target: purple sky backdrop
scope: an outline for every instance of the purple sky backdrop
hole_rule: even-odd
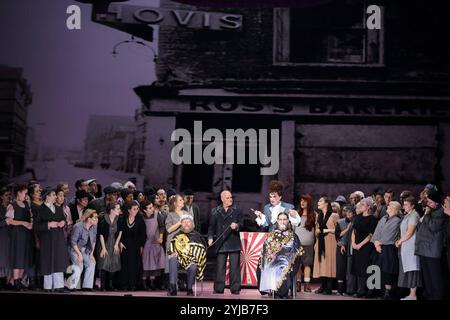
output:
[[[89,114],[132,115],[140,103],[132,88],[138,85],[149,84],[155,80],[153,57],[149,49],[138,45],[121,45],[115,58],[111,53],[114,45],[121,41],[130,39],[130,35],[102,25],[91,22],[91,6],[70,0],[0,0],[0,64],[24,68],[24,76],[30,84],[33,95],[33,103],[29,110],[28,121],[29,126],[38,128],[37,136],[49,138],[41,140],[43,145],[52,146],[81,148],[84,143],[85,133]],[[66,8],[74,3],[81,7],[81,30],[68,30],[66,26]],[[132,0],[127,4],[158,6],[160,0]],[[156,43],[146,43],[156,49]],[[157,40],[157,31],[153,33]]]

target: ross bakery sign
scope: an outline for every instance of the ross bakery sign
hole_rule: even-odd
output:
[[[218,30],[241,31],[242,27],[242,15],[237,14],[188,10],[155,7],[127,5],[110,3],[106,12],[94,14],[94,21],[99,22],[131,24],[157,25],[197,29],[212,30]]]

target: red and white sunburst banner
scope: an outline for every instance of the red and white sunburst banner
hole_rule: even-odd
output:
[[[242,247],[240,255],[240,264],[241,282],[243,286],[257,286],[257,281],[256,272],[258,265],[258,261],[261,256],[262,252],[263,244],[267,237],[267,233],[263,232],[241,232],[240,235],[241,243]],[[229,262],[227,258],[226,277],[226,283],[229,283]]]

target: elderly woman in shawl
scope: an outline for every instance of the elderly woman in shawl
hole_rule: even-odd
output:
[[[266,240],[263,246],[260,269],[261,269],[260,276],[259,292],[264,293],[274,291],[275,298],[287,298],[300,262],[300,257],[302,254],[302,249],[297,235],[293,232],[292,227],[289,221],[289,214],[282,212],[277,215],[277,222],[274,230],[269,232]]]

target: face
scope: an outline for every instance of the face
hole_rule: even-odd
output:
[[[58,205],[62,205],[64,202],[65,196],[64,198],[64,193],[63,191],[59,191],[56,196],[56,202]]]
[[[320,198],[318,202],[318,209],[320,210],[324,210],[325,207],[326,209],[326,203],[324,199],[325,198]]]
[[[435,208],[437,208],[437,203],[429,199],[427,199],[427,206],[434,209]]]
[[[133,201],[133,194],[128,194],[126,198],[124,199],[126,203],[127,202]]]
[[[362,204],[360,203],[358,203],[355,208],[356,213],[359,214],[363,213],[362,206]]]
[[[279,225],[280,230],[286,230],[289,220],[287,216],[283,214],[281,215],[279,215],[277,219],[278,227]]]
[[[301,199],[300,203],[300,207],[303,209],[307,208],[307,202],[303,199]]]
[[[378,194],[376,195],[375,196],[375,202],[379,204],[384,202],[384,197],[382,195]]]
[[[113,210],[111,210],[111,214],[115,215],[117,216],[121,214],[121,210],[120,205],[117,204],[117,206],[116,204]]]
[[[145,199],[144,195],[142,194],[144,193],[139,193],[137,199],[138,202],[143,202]]]
[[[64,193],[64,196],[67,197],[69,193],[69,188],[68,184],[64,184],[61,188]]]
[[[192,231],[193,227],[193,224],[191,220],[189,219],[183,219],[183,221],[181,223],[181,227],[184,232],[187,233],[191,231]]]
[[[89,201],[87,197],[82,198],[77,200],[79,206],[83,208],[85,208],[88,204]]]
[[[169,207],[168,204],[164,204],[162,207],[162,210],[168,212],[169,211]]]
[[[224,207],[230,207],[232,205],[233,201],[232,194],[228,191],[223,191],[221,195],[221,200]]]
[[[95,215],[94,216],[88,219],[88,222],[92,225],[97,225],[98,221],[98,217],[99,216]]]
[[[387,205],[393,200],[393,194],[391,193],[385,193],[384,196],[384,200]]]
[[[359,201],[360,205],[360,209],[362,213],[367,212],[369,208],[370,207],[366,204],[368,203],[360,202]]]
[[[450,209],[450,196],[448,196],[444,199],[444,203],[443,204],[444,208],[449,209]]]
[[[153,204],[150,203],[150,204],[146,206],[144,212],[150,215],[154,213],[154,209]]]
[[[406,212],[411,212],[413,208],[412,204],[410,202],[406,201],[404,201],[403,204],[403,208],[405,211]]]
[[[278,205],[281,201],[281,197],[278,193],[274,192],[275,193],[270,193],[269,195],[269,199],[272,206],[274,206]]]
[[[89,187],[87,183],[86,182],[82,182],[81,185],[80,189],[86,191],[84,192],[88,192],[89,191]]]
[[[10,199],[10,192],[8,191],[4,193],[1,197],[2,202],[5,203],[9,203]]]
[[[351,219],[353,216],[353,212],[350,210],[346,210],[345,212],[344,210],[344,214],[346,218]]]
[[[359,197],[355,194],[351,194],[349,199],[350,199],[351,204],[354,205],[359,202]]]
[[[91,193],[97,193],[98,191],[98,187],[96,182],[94,181],[95,182],[91,182],[89,185],[89,189]]]
[[[108,193],[110,194],[106,194],[106,201],[111,202],[116,202],[117,200],[117,193]]]
[[[187,195],[189,196],[184,196],[185,204],[189,206],[191,206],[193,202],[194,196],[192,195]]]
[[[176,203],[176,207],[179,209],[183,208],[184,204],[184,201],[182,197],[178,196],[177,195]]]
[[[22,202],[25,201],[27,192],[26,188],[25,190],[22,190],[17,193],[17,200]]]
[[[159,204],[161,205],[165,204],[167,200],[167,196],[165,191],[163,190],[158,190],[157,195],[157,199]]]
[[[35,185],[34,190],[33,188],[33,192],[30,196],[32,197],[32,200],[36,201],[40,201],[41,197],[42,190],[41,189],[39,185]]]
[[[391,215],[393,215],[397,213],[398,209],[398,207],[397,207],[391,203],[390,203],[387,208],[387,213]]]
[[[136,204],[136,206],[134,206],[128,210],[130,216],[135,217],[137,214],[139,210],[139,208]]]

